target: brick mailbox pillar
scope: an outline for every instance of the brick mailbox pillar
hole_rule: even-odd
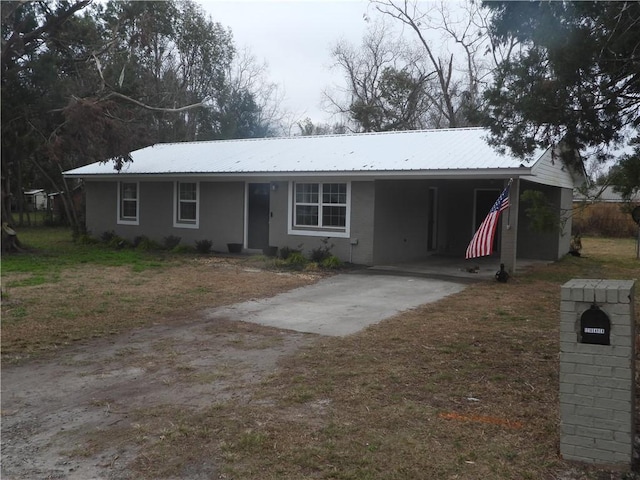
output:
[[[634,436],[635,352],[634,280],[604,280],[574,279],[561,286],[560,365],[560,414],[561,418],[560,451],[564,459],[611,466],[628,469],[632,465]]]

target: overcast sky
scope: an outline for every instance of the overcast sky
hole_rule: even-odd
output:
[[[367,0],[232,0],[198,0],[213,20],[231,29],[238,49],[248,47],[259,62],[265,61],[268,65],[268,78],[283,88],[285,96],[284,107],[303,118],[309,116],[314,123],[329,122],[331,117],[321,108],[322,91],[341,81],[339,71],[330,69],[332,62],[330,51],[339,40],[344,39],[355,45],[359,45],[367,27],[364,17],[365,13],[372,13]]]

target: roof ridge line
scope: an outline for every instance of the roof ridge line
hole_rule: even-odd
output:
[[[374,132],[354,132],[339,134],[313,135],[297,135],[266,137],[240,138],[228,139],[206,140],[196,140],[180,142],[159,142],[139,149],[158,146],[173,145],[202,144],[207,143],[223,143],[238,142],[261,141],[286,140],[296,140],[314,138],[333,138],[348,137],[367,136],[384,135],[429,133],[459,131],[465,130],[469,131],[474,130],[487,130],[483,127],[450,127],[446,128],[423,129],[409,130],[398,130]]]

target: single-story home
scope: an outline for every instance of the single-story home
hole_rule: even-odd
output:
[[[452,129],[159,144],[131,152],[132,161],[116,172],[112,163],[96,163],[65,172],[66,177],[84,179],[86,194],[86,224],[93,235],[112,230],[128,240],[143,235],[159,241],[168,236],[179,236],[186,245],[199,240],[212,240],[214,250],[226,250],[229,243],[241,244],[246,251],[260,251],[266,247],[287,247],[308,252],[323,245],[333,246],[331,252],[345,261],[368,266],[424,260],[435,254],[463,257],[471,237],[511,178],[510,208],[503,212],[497,235],[494,255],[513,272],[518,258],[557,260],[569,251],[570,219],[556,232],[538,232],[531,230],[525,209],[520,207],[520,193],[529,189],[542,191],[558,214],[571,211],[573,188],[584,181],[584,171],[576,171],[563,163],[551,148],[536,152],[529,162],[496,152],[486,141],[487,131],[480,128]]]

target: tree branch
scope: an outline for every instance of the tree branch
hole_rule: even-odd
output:
[[[204,103],[207,99],[206,98],[201,101],[197,103],[181,107],[176,108],[154,107],[117,92],[110,92],[101,100],[107,100],[111,98],[118,98],[122,100],[127,101],[147,110],[159,112],[172,113],[177,113],[200,107],[204,107]]]

